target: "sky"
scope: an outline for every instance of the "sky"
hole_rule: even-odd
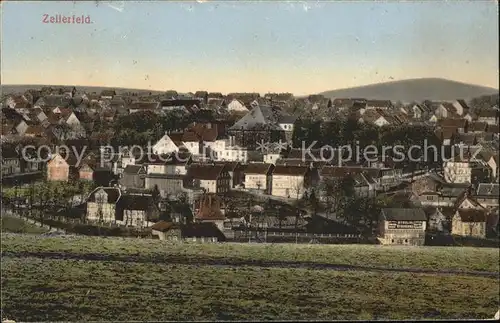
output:
[[[292,1],[272,2],[200,1],[156,2],[102,1],[76,2],[72,1],[2,2],[1,84],[42,84],[123,87],[156,90],[175,90],[182,92],[205,90],[213,92],[289,92],[302,95],[329,90],[411,78],[435,77],[499,88],[498,4],[495,0],[406,2],[345,1]],[[45,15],[49,16],[90,16],[91,24],[52,24],[43,22]]]

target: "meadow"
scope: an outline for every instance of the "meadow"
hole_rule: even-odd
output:
[[[26,321],[125,320],[260,320],[423,319],[492,318],[499,306],[498,249],[445,247],[400,248],[356,245],[297,245],[168,243],[163,241],[140,239],[84,237],[47,237],[28,235],[5,234],[2,238],[2,308],[9,319]]]

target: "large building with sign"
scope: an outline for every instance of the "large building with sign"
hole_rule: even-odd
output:
[[[427,218],[422,208],[387,208],[382,209],[379,224],[379,240],[382,244],[393,245],[410,245],[417,246],[424,245]]]

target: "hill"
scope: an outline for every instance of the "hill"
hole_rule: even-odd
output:
[[[81,86],[75,85],[77,91],[90,93],[93,92],[99,93],[104,90],[115,90],[119,94],[127,92],[135,92],[143,94],[148,93],[159,94],[167,92],[165,91],[143,89],[124,88],[114,87],[88,86]],[[43,87],[52,87],[54,88],[70,86],[71,85],[46,85],[20,84],[22,85],[15,84],[11,85],[7,84],[8,85],[1,85],[1,89],[3,94],[12,93],[23,93],[30,89],[40,89]]]
[[[443,101],[459,99],[470,99],[484,95],[488,95],[498,93],[498,89],[437,78],[423,78],[419,79],[412,79],[374,84],[363,86],[327,91],[319,93],[329,98],[350,98],[387,99],[397,101],[407,102],[428,100]]]

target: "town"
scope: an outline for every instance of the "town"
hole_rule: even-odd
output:
[[[210,93],[204,90],[192,93],[104,90],[91,92],[75,87],[53,87],[48,86],[17,93],[4,93],[2,100],[2,213],[24,218],[59,233],[139,237],[149,239],[213,242],[277,242],[340,244],[427,245],[451,245],[498,239],[499,220],[499,120],[498,95],[484,96],[470,100],[406,102],[365,98],[330,98],[317,94],[296,98],[290,93]],[[390,148],[398,145],[404,155],[401,159]],[[358,152],[373,147],[370,157]],[[412,152],[410,146],[421,147]]]

